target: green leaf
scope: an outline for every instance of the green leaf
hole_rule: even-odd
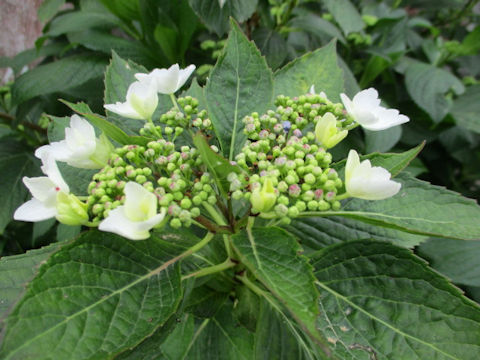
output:
[[[360,157],[361,161],[366,160],[370,160],[372,166],[377,166],[382,167],[389,171],[393,177],[397,176],[404,168],[408,166],[411,161],[417,157],[417,156],[422,150],[426,142],[423,142],[416,147],[402,153],[374,153],[366,155]],[[333,164],[333,168],[338,172],[340,177],[344,179],[344,172],[346,163],[346,159],[345,159]]]
[[[70,32],[82,31],[89,28],[101,27],[102,28],[115,26],[120,24],[119,19],[107,12],[98,12],[74,11],[61,15],[53,20],[46,35],[51,36],[58,36]]]
[[[449,239],[433,238],[422,244],[418,249],[418,253],[430,263],[430,266],[456,283],[471,286],[480,286],[480,269],[478,265],[480,256],[480,241],[462,241]]]
[[[194,335],[188,349],[189,350],[184,359],[189,360],[204,360],[207,356],[209,360],[250,360],[254,358],[253,354],[254,348],[254,336],[246,329],[238,324],[232,315],[233,309],[233,303],[227,302],[214,317],[197,322],[197,324]]]
[[[178,261],[181,257],[179,249],[155,236],[145,241],[131,241],[112,234],[90,231],[80,236],[75,242],[64,247],[49,259],[29,286],[27,292],[6,320],[6,331],[0,355],[3,359],[22,359],[36,357],[40,354],[48,354],[53,358],[81,359],[94,357],[101,358],[110,358],[122,351],[134,346],[148,336],[174,313],[181,297],[180,274]]]
[[[39,20],[44,23],[48,21],[57,13],[60,8],[65,2],[65,0],[45,0],[40,6],[37,11],[38,17]]]
[[[226,46],[211,73],[205,88],[205,94],[208,111],[223,153],[229,160],[233,160],[235,155],[240,151],[246,138],[243,132],[244,125],[241,119],[254,111],[261,113],[265,112],[272,103],[273,83],[272,74],[265,61],[253,43],[249,42],[236,23],[232,21],[231,29]]]
[[[296,59],[279,70],[274,74],[275,80],[275,97],[279,95],[292,96],[296,96],[307,93],[313,84],[316,92],[324,91],[332,101],[339,101],[339,96],[344,90],[344,83],[343,72],[337,63],[336,47],[335,42],[331,42],[323,47]]]
[[[480,85],[476,85],[467,88],[466,92],[455,100],[454,101],[451,111],[452,116],[454,117],[457,124],[467,129],[475,132],[480,134],[480,103],[478,100],[480,96]]]
[[[259,28],[252,33],[252,38],[256,44],[261,53],[265,56],[268,64],[272,69],[275,69],[282,65],[287,56],[287,47],[286,42],[280,34],[274,30],[266,28]]]
[[[351,219],[338,216],[324,217],[297,218],[285,229],[299,240],[302,245],[311,251],[317,251],[327,246],[348,241],[367,239],[390,242],[396,245],[408,248],[412,248],[427,239],[427,237],[418,235],[411,234],[401,231],[372,225]]]
[[[400,139],[402,134],[402,126],[395,126],[381,131],[376,131],[364,130],[365,134],[365,152],[369,153],[377,151],[378,152],[383,152],[388,151],[396,145]]]
[[[5,256],[0,259],[0,287],[1,291],[0,312],[0,328],[3,328],[3,320],[13,308],[14,305],[20,298],[25,289],[28,282],[33,279],[42,263],[46,261],[50,255],[59,249],[60,244],[56,243],[39,249],[27,251],[25,254],[10,256]]]
[[[238,174],[243,171],[238,166],[232,165],[229,161],[218,154],[211,149],[205,137],[201,133],[197,133],[193,138],[193,142],[199,153],[204,163],[207,167],[209,171],[213,176],[219,186],[220,191],[226,196],[229,189],[230,182],[226,179],[231,172]]]
[[[92,112],[88,106],[88,105],[82,102],[75,104],[69,102],[65,100],[59,100],[61,101],[70,108],[87,119],[95,126],[102,131],[109,137],[113,140],[123,145],[134,144],[142,145],[146,145],[151,139],[139,136],[132,136],[128,135],[115,125],[111,123],[101,116]]]
[[[229,25],[228,19],[231,17],[241,23],[248,19],[256,11],[258,0],[231,0],[225,1],[223,6],[221,9],[217,0],[188,0],[191,7],[208,29],[215,32],[220,37],[228,31]]]
[[[369,201],[358,199],[347,200],[341,211],[333,211],[315,214],[321,216],[343,216],[362,221],[379,226],[387,227],[415,234],[426,235],[464,240],[473,240],[480,239],[480,225],[478,221],[480,217],[480,208],[475,200],[465,198],[454,192],[405,175],[397,177],[396,181],[400,180],[402,187],[399,193],[391,198],[378,201]]]
[[[329,41],[334,38],[338,39],[341,43],[346,44],[346,41],[340,30],[332,23],[324,19],[319,16],[309,12],[303,12],[300,16],[296,16],[288,22],[288,26],[293,28],[297,28],[309,33],[313,34],[322,39],[326,40],[325,42]]]
[[[313,257],[313,264],[318,287],[322,295],[320,299],[322,310],[321,326],[330,343],[334,344],[333,350],[340,359],[393,359],[398,360],[443,359],[476,360],[480,351],[480,309],[478,305],[464,297],[461,292],[440,275],[427,267],[425,262],[407,250],[387,243],[366,240],[335,245],[326,248]]]
[[[289,323],[265,301],[261,301],[258,310],[259,314],[257,322],[257,327],[255,335],[255,359],[274,360],[289,360],[294,359],[296,360],[311,359],[311,356],[306,356],[305,352],[311,350],[302,348],[301,344],[305,342],[297,332],[297,338],[292,334],[292,328],[288,327]],[[298,331],[294,327],[293,331]]]
[[[154,34],[155,39],[166,56],[169,62],[173,63],[176,60],[178,51],[178,34],[175,30],[170,27],[159,24],[155,27]]]
[[[112,52],[112,58],[105,73],[105,94],[104,98],[105,104],[113,104],[117,102],[125,102],[128,89],[131,84],[137,80],[134,75],[137,73],[146,73],[147,71],[143,66],[138,65],[131,61],[126,61],[121,58],[114,52]],[[126,118],[106,110],[108,120],[126,131],[130,134],[137,134],[139,129],[144,126],[144,121]],[[159,101],[156,111],[153,116],[154,119],[159,117],[159,114],[166,112],[173,106],[169,95],[158,94]]]
[[[0,171],[2,178],[0,189],[0,202],[2,205],[0,208],[0,234],[2,234],[8,224],[13,218],[14,211],[25,201],[29,193],[22,181],[23,176],[33,177],[41,174],[38,166],[39,162],[32,156],[31,152],[20,144],[7,138],[0,140]]]
[[[57,226],[56,241],[60,242],[72,239],[76,237],[80,234],[81,230],[81,226],[72,226],[59,223]]]
[[[464,86],[459,79],[450,72],[427,64],[417,62],[408,66],[405,72],[405,81],[408,92],[416,104],[430,115],[433,121],[437,123],[441,121],[449,111],[451,105],[444,95],[451,89],[458,94],[464,92]]]
[[[308,334],[320,344],[324,344],[324,339],[317,329],[316,322],[319,315],[319,310],[317,304],[318,294],[313,283],[313,278],[310,266],[307,262],[305,257],[298,255],[300,248],[295,238],[280,228],[271,227],[269,228],[255,228],[235,234],[232,238],[234,248],[241,261],[266,288],[281,302],[285,305],[295,319]]]
[[[180,360],[184,359],[186,354],[188,351],[188,345],[193,339],[195,328],[194,320],[194,316],[190,314],[185,314],[177,321],[179,322],[172,332],[165,341],[161,344],[160,348],[163,358],[170,360]]]
[[[348,0],[323,0],[328,10],[333,16],[335,20],[339,25],[342,29],[345,35],[354,32],[359,32],[366,26],[362,19],[359,13],[353,4]]]
[[[12,87],[12,104],[17,105],[36,96],[50,94],[56,92],[74,88],[83,84],[92,79],[101,77],[105,69],[106,62],[104,58],[90,54],[88,55],[76,55],[61,59],[54,62],[39,66],[20,76],[15,82]]]
[[[102,52],[110,56],[113,49],[120,57],[140,63],[148,67],[155,67],[156,63],[156,60],[153,54],[144,46],[141,43],[115,36],[105,32],[91,29],[89,30],[67,34],[70,42],[80,44],[88,49]]]
[[[382,73],[392,64],[391,60],[387,57],[375,55],[372,55],[366,65],[363,71],[362,76],[359,83],[360,83],[361,88],[365,88],[369,85]]]

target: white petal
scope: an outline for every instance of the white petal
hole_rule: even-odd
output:
[[[345,168],[345,180],[347,188],[351,177],[355,170],[360,164],[360,160],[358,154],[355,150],[351,149],[349,152]]]
[[[147,190],[142,186],[137,183],[129,181],[125,186],[124,192],[125,194],[125,211],[124,209],[125,214],[130,220],[135,221],[144,221],[151,218],[156,214],[157,206],[157,199],[155,195]]]
[[[51,218],[55,216],[57,212],[55,207],[49,207],[45,206],[42,202],[36,199],[31,199],[22,205],[15,211],[14,215],[14,219],[16,220],[33,222],[42,221]]]
[[[71,118],[70,127],[65,129],[65,141],[68,147],[71,152],[73,157],[82,158],[87,158],[95,151],[96,141],[94,128],[84,119],[78,116],[74,115]]]
[[[190,65],[186,68],[179,71],[179,77],[177,85],[177,90],[182,87],[191,75],[195,69],[196,68],[194,64]]]
[[[64,192],[69,193],[69,187],[65,182],[59,170],[55,160],[50,153],[47,152],[42,154],[42,164],[41,169],[45,175],[47,175],[50,180],[58,187]]]
[[[354,109],[352,101],[343,93],[341,93],[340,96],[343,104],[348,114],[350,114],[352,117],[353,115]]]
[[[142,119],[149,119],[154,112],[158,104],[158,97],[155,85],[152,81],[148,80],[149,81],[138,81],[131,84],[127,92],[127,102],[136,113],[140,115]]]
[[[78,130],[87,141],[94,141],[95,139],[95,131],[93,126],[85,119],[75,114],[71,116],[70,124],[70,128],[73,129]]]
[[[56,202],[56,194],[60,189],[47,177],[37,177],[31,178],[27,177],[23,177],[22,181],[29,190],[33,197],[38,200],[49,205],[54,206]]]
[[[315,86],[313,85],[312,84],[309,90],[310,95],[311,94],[315,94]]]
[[[356,94],[352,100],[356,109],[359,107],[372,109],[378,107],[380,104],[380,99],[378,98],[378,94],[377,90],[373,88],[368,88],[370,89],[363,90]]]
[[[124,206],[120,206],[110,212],[109,216],[100,223],[98,228],[102,231],[112,232],[132,240],[140,240],[147,239],[150,235],[148,231],[163,220],[165,215],[165,210],[163,210],[161,214],[157,214],[146,221],[135,222],[130,220],[125,214],[124,210]]]
[[[159,69],[155,76],[157,91],[163,94],[172,94],[178,90],[179,76],[180,70],[178,64],[174,64],[168,69]]]
[[[378,121],[375,123],[367,125],[363,125],[363,127],[369,130],[376,131],[384,130],[407,122],[410,120],[407,116],[399,114],[399,111],[395,109],[386,109],[380,106],[376,114]]]
[[[114,104],[106,104],[105,103],[104,108],[110,111],[125,117],[133,119],[137,119],[141,120],[143,119],[142,115],[141,115],[134,110],[130,104],[126,102],[125,103],[117,102]]]

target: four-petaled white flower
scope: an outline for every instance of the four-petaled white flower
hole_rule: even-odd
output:
[[[25,185],[29,190],[32,196],[32,199],[23,204],[15,211],[14,216],[15,220],[27,221],[31,222],[42,221],[56,216],[58,212],[57,209],[57,194],[60,192],[69,193],[69,188],[63,179],[61,175],[54,159],[49,152],[42,153],[42,162],[43,164],[41,168],[43,173],[48,176],[30,178],[26,176],[22,179]]]
[[[65,128],[65,139],[58,142],[54,142],[48,145],[44,145],[36,150],[35,156],[41,159],[44,152],[49,152],[54,159],[58,161],[65,162],[70,165],[78,168],[93,169],[100,169],[106,165],[113,147],[104,134],[100,138],[96,138],[93,126],[86,120],[76,115],[72,115],[70,121],[70,127]]]
[[[137,183],[129,181],[125,186],[124,190],[125,196],[125,200],[124,204],[110,211],[107,217],[100,223],[98,228],[103,231],[112,232],[132,240],[140,240],[147,239],[150,235],[149,230],[160,223],[164,218],[167,211],[163,207],[158,215],[157,210],[157,200],[156,196]]]
[[[385,169],[381,167],[373,167],[368,159],[360,162],[359,156],[355,150],[350,150],[347,160],[345,170],[345,184],[346,192],[352,197],[368,200],[381,200],[393,196],[398,193],[401,187],[400,183],[391,180],[391,174]]]
[[[158,98],[156,84],[148,79],[144,80],[138,81],[132,83],[127,90],[126,101],[125,103],[117,102],[114,104],[105,104],[104,107],[108,110],[128,118],[143,120],[149,120],[152,116],[158,104]]]
[[[327,95],[326,96],[325,92],[321,91],[318,95],[326,100],[328,100]],[[315,87],[316,86],[312,85],[309,90],[309,93],[312,94],[316,94],[315,89]]]
[[[391,127],[405,123],[409,121],[408,117],[400,114],[398,110],[394,109],[387,109],[379,105],[381,100],[378,97],[378,93],[374,88],[370,88],[357,93],[351,101],[343,92],[340,96],[347,112],[354,120],[364,128],[369,130],[376,131],[384,130]]]
[[[184,69],[180,69],[178,64],[174,64],[169,68],[155,69],[148,74],[140,73],[134,74],[138,81],[150,81],[155,84],[157,92],[170,95],[174,93],[181,88],[191,75],[195,69],[195,65],[190,65]]]
[[[315,133],[317,142],[322,146],[327,149],[331,148],[335,146],[347,136],[348,132],[347,130],[341,130],[337,128],[337,119],[331,112],[327,112],[324,116],[318,119],[315,129]]]

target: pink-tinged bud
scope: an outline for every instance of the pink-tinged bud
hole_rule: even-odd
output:
[[[287,160],[288,159],[284,156],[280,157],[275,160],[275,165],[280,166],[282,166],[286,164]]]
[[[317,189],[316,191],[315,189],[314,195],[316,200],[321,200],[323,197],[323,191],[324,193],[323,189]]]
[[[298,197],[300,195],[301,189],[299,185],[297,184],[292,184],[291,186],[290,184],[288,191],[289,191],[289,195],[294,197]]]
[[[295,137],[299,138],[302,137],[302,133],[299,129],[295,129],[293,133]]]
[[[155,161],[155,163],[156,163],[160,165],[164,165],[168,162],[167,157],[163,156],[159,156]]]
[[[327,201],[331,201],[334,200],[335,196],[336,196],[335,192],[331,191],[327,193],[325,197],[325,198]]]
[[[261,130],[259,133],[259,138],[262,139],[266,139],[268,136],[269,132],[266,130]]]

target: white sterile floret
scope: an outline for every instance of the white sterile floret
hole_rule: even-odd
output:
[[[125,186],[124,190],[125,196],[125,204],[110,211],[107,217],[100,223],[98,228],[103,231],[112,232],[132,240],[141,240],[146,239],[150,236],[149,231],[163,220],[167,211],[163,207],[158,215],[157,210],[157,199],[155,195],[147,190],[139,184],[134,182],[128,182]]]
[[[343,92],[340,96],[347,112],[354,120],[364,128],[369,130],[376,131],[384,130],[394,126],[409,122],[409,117],[400,114],[398,110],[394,109],[387,109],[379,105],[381,100],[378,97],[378,92],[374,88],[370,88],[357,93],[351,101]]]
[[[58,142],[54,142],[48,145],[44,145],[36,150],[35,157],[42,158],[42,153],[49,152],[54,159],[58,161],[65,162],[70,165],[78,168],[95,169],[101,168],[107,164],[108,159],[112,146],[106,137],[96,138],[93,126],[86,120],[76,115],[72,115],[70,121],[70,127],[65,128],[65,139]]]
[[[373,167],[368,159],[360,162],[359,156],[355,150],[350,150],[346,163],[345,174],[345,182],[346,192],[352,197],[368,200],[379,200],[394,196],[400,190],[401,184],[391,180],[391,174],[385,169],[381,167]]]
[[[156,89],[156,84],[148,79],[147,80],[137,81],[132,83],[127,90],[126,101],[125,103],[117,102],[114,104],[109,104],[103,105],[106,109],[125,117],[142,120],[147,120],[151,118],[158,104],[158,97]]]
[[[32,196],[32,199],[23,204],[15,211],[14,216],[15,220],[27,221],[32,222],[41,221],[57,216],[57,196],[58,192],[69,193],[69,188],[63,179],[59,171],[54,158],[47,152],[42,155],[42,168],[43,173],[48,176],[30,178],[26,176],[22,179],[25,185],[29,190]]]
[[[136,78],[141,81],[151,81],[156,87],[157,92],[164,94],[172,94],[182,87],[191,75],[195,69],[195,65],[190,65],[184,69],[180,69],[178,64],[174,64],[169,68],[155,69],[148,74],[140,73],[135,74]]]

